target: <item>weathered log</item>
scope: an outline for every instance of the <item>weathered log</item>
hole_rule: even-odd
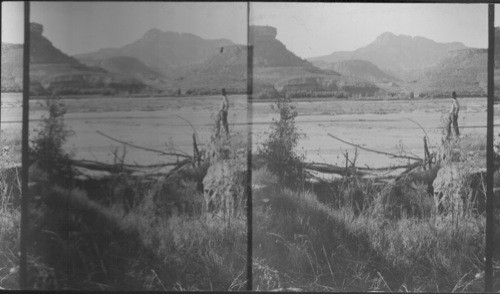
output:
[[[131,143],[114,138],[110,136],[99,131],[96,132],[99,133],[99,134],[111,140],[116,142],[121,143],[134,148],[148,151],[158,153],[163,155],[174,156],[185,158],[191,158],[191,156],[185,154],[172,152],[167,152],[160,150],[150,148],[136,145]]]
[[[170,173],[191,162],[188,158],[179,162],[139,166],[141,165],[116,165],[99,162],[84,160],[73,160],[69,162],[81,179],[89,178],[96,179],[101,179],[109,177],[118,172],[124,172],[130,174],[142,173],[141,176],[148,176],[169,175]],[[167,172],[159,172],[158,169],[169,166],[173,166],[173,168]]]
[[[395,154],[382,151],[380,151],[368,148],[352,143],[346,141],[329,133],[328,134],[329,136],[339,141],[351,146],[359,148],[366,151],[384,155],[395,158],[409,159],[412,160],[422,161],[422,159],[417,157],[408,156],[400,155]]]
[[[328,164],[322,163],[313,163],[305,162],[304,164],[306,169],[314,170],[320,172],[325,173],[340,174],[344,175],[346,168]],[[369,172],[388,171],[400,169],[404,169],[413,168],[419,165],[421,163],[412,163],[414,164],[403,165],[391,166],[375,168],[365,167],[358,167],[354,168],[357,172],[358,175],[362,175],[367,174],[365,175],[373,174]],[[349,167],[346,169],[354,169]]]
[[[304,163],[304,168],[311,170],[317,171],[318,172],[331,174],[348,175],[348,176],[353,175],[358,175],[363,176],[367,174],[364,172],[359,171],[355,168],[349,167],[346,168],[322,163]]]
[[[85,168],[93,170],[97,170],[113,172],[113,171],[122,170],[132,172],[138,171],[146,169],[159,168],[170,166],[175,166],[181,163],[189,161],[185,160],[178,162],[173,162],[165,163],[150,165],[142,165],[120,164],[115,165],[113,164],[109,164],[101,162],[86,160],[71,160],[70,163],[71,165]]]

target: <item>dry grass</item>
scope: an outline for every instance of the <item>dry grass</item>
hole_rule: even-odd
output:
[[[18,169],[11,168],[15,163],[15,153],[10,143],[6,144],[6,140],[2,138],[2,143],[0,147],[0,289],[19,289],[18,281],[19,261],[19,256],[20,220],[21,216],[19,202],[19,180]]]
[[[31,287],[37,289],[133,290],[239,290],[245,288],[246,242],[246,223],[244,219],[233,219],[229,226],[220,219],[210,217],[202,211],[196,199],[202,197],[190,183],[186,185],[158,185],[153,187],[128,212],[120,202],[113,202],[107,207],[90,200],[83,190],[69,190],[55,187],[42,197],[42,201],[31,206],[30,249],[30,260],[29,267]]]
[[[377,187],[370,182],[353,180],[343,186],[322,189],[321,202],[311,191],[295,192],[273,189],[272,185],[254,192],[254,284],[264,290],[292,287],[312,291],[372,291],[479,292],[483,291],[484,282],[483,277],[483,265],[485,216],[470,213],[459,219],[439,215],[434,207],[432,199],[422,184],[407,182]],[[352,199],[358,190],[363,200],[361,210]],[[497,270],[496,277],[500,276]]]

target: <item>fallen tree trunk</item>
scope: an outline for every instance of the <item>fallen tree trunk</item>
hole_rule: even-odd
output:
[[[164,175],[168,176],[173,172],[186,165],[191,163],[191,160],[187,159],[173,163],[167,163],[151,165],[146,165],[142,166],[138,165],[130,165],[118,164],[116,165],[99,162],[84,160],[79,161],[75,160],[70,161],[70,164],[81,179],[95,179],[99,180],[110,177],[114,174],[124,172],[131,175],[140,173],[140,176],[144,177],[149,176],[155,176]],[[164,172],[159,171],[159,169],[169,166],[174,166],[171,170]]]
[[[96,161],[84,160],[71,160],[70,163],[72,166],[76,166],[94,170],[107,171],[111,172],[119,170],[133,172],[142,170],[146,169],[159,168],[170,166],[175,166],[181,163],[187,162],[190,160],[185,160],[177,162],[164,163],[151,165],[142,165],[120,164],[109,164],[101,162]]]
[[[128,142],[117,139],[110,136],[99,131],[97,131],[97,133],[113,141],[124,144],[131,147],[157,153],[164,155],[180,157],[185,158],[191,158],[191,156],[184,154],[172,152],[163,152],[165,151],[150,148],[136,145]]]
[[[347,175],[352,175],[354,174],[362,176],[371,175],[375,174],[376,172],[396,170],[399,169],[406,169],[404,170],[412,169],[420,165],[420,163],[415,163],[407,165],[403,165],[384,167],[377,168],[361,167],[342,167],[323,163],[305,162],[304,164],[304,168],[315,171],[323,173],[332,174]]]
[[[351,167],[342,167],[321,163],[304,163],[304,168],[315,171],[323,173],[331,174],[346,175],[348,176],[353,175],[358,175],[363,176],[367,174],[367,173],[357,170],[357,168]]]
[[[344,140],[329,133],[328,134],[329,136],[337,140],[346,144],[366,151],[375,153],[388,156],[390,157],[397,158],[413,160],[422,161],[422,159],[417,157],[408,156],[400,155],[395,154],[382,151],[380,151],[364,147],[357,144],[351,143]]]

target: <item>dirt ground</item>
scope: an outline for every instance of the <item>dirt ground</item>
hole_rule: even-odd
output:
[[[219,96],[190,97],[120,98],[109,97],[73,98],[63,100],[68,110],[65,118],[74,135],[70,137],[65,147],[75,158],[113,162],[113,150],[123,146],[97,133],[97,130],[116,138],[142,146],[161,150],[172,149],[191,154],[193,128],[196,129],[199,143],[208,142],[212,129],[213,121],[220,103]],[[311,101],[298,99],[293,101],[299,114],[296,120],[298,126],[306,135],[299,145],[298,152],[306,155],[306,160],[341,165],[345,164],[344,153],[348,152],[352,159],[355,148],[335,140],[327,135],[329,133],[350,142],[374,149],[395,153],[403,152],[423,156],[423,128],[428,135],[430,148],[439,146],[442,135],[442,121],[449,109],[450,99],[381,101],[359,101],[316,99]],[[243,139],[247,137],[247,132],[251,131],[253,150],[264,140],[272,120],[278,117],[272,106],[273,102],[257,102],[249,104],[245,95],[230,96],[231,107],[228,119],[232,135]],[[459,122],[462,136],[486,136],[486,98],[464,98],[459,100],[461,107]],[[2,133],[14,138],[21,132],[21,94],[2,94]],[[152,164],[172,159],[160,155],[128,147],[125,159],[127,163]],[[405,163],[388,157],[359,150],[357,165],[375,167]],[[30,135],[32,138],[44,112],[40,100],[32,100],[30,104]],[[495,105],[495,126],[500,126],[500,105]]]

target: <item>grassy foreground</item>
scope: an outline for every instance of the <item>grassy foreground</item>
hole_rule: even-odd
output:
[[[423,177],[409,177],[396,182],[380,183],[355,177],[345,178],[333,183],[312,183],[295,191],[280,186],[274,175],[264,166],[253,168],[253,266],[254,290],[352,291],[451,292],[484,292],[484,264],[485,214],[471,212],[458,217],[442,214],[436,208]],[[500,249],[496,248],[494,257],[495,291],[500,291]],[[500,244],[500,211],[496,210],[496,222],[495,243]],[[467,139],[459,144],[467,145]]]
[[[134,206],[129,211],[119,199],[106,205],[106,200],[97,201],[90,199],[83,190],[55,187],[41,192],[40,197],[35,197],[30,207],[30,220],[28,250],[29,256],[28,269],[30,287],[36,289],[132,290],[236,290],[245,288],[246,240],[245,220],[237,219],[231,220],[231,226],[204,213],[202,209],[203,195],[193,187],[193,183],[183,186],[173,182],[160,181],[142,189],[144,197],[138,197]]]
[[[12,136],[6,136],[4,133],[0,143],[0,290],[7,289],[19,289],[19,255],[20,225],[21,213],[19,193],[20,185],[19,169],[15,167],[16,158],[17,154],[16,149],[20,144],[15,144]]]

